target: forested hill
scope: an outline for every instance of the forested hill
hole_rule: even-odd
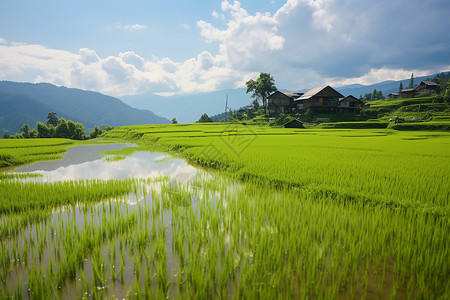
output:
[[[87,130],[91,129],[95,126],[116,126],[140,124],[160,124],[169,123],[168,119],[159,116],[148,110],[135,109],[116,98],[95,92],[63,87],[58,87],[54,85],[46,83],[32,84],[34,83],[21,83],[6,81],[0,81],[0,133],[15,134],[24,123],[28,123],[31,127],[35,127],[37,121],[46,122],[47,113],[52,111],[56,112],[58,117],[62,117],[78,122],[83,123]]]

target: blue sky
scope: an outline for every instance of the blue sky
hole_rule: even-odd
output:
[[[1,0],[0,5],[0,80],[44,82],[98,91],[115,96],[146,93],[165,95],[192,93],[230,88],[243,87],[246,80],[257,77],[260,72],[268,72],[273,75],[279,88],[295,90],[329,84],[337,86],[354,83],[370,84],[380,81],[408,78],[412,72],[417,76],[450,70],[450,1],[446,0],[344,0],[294,0],[226,1],[188,0],[123,1],[63,1]]]

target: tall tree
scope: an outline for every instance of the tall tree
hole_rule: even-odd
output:
[[[260,73],[260,74],[256,81],[252,79],[246,82],[247,89],[246,93],[252,92],[253,93],[251,97],[256,99],[262,101],[263,106],[267,111],[267,100],[271,93],[277,90],[274,79],[270,74],[266,73]]]
[[[28,124],[24,124],[19,130],[20,133],[22,133],[23,138],[29,138],[30,136],[30,128]]]
[[[70,138],[70,132],[69,127],[65,119],[63,118],[62,117],[59,121],[59,124],[57,125],[55,129],[56,137],[59,138]]]
[[[212,122],[214,121],[205,113],[200,117],[200,119],[198,121],[199,123]]]
[[[410,81],[409,85],[409,88],[414,88],[414,76],[412,72]]]
[[[51,138],[50,133],[48,128],[47,125],[42,122],[37,122],[37,126],[38,136],[40,138]]]
[[[56,112],[49,112],[47,116],[47,125],[53,125],[54,127],[58,126],[59,122],[59,121],[56,115]]]
[[[400,93],[403,89],[403,84],[401,81],[399,87],[399,91]]]

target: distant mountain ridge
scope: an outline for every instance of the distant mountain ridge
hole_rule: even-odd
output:
[[[375,88],[377,91],[381,91],[386,98],[388,94],[398,92],[401,81],[403,85],[403,88],[407,88],[410,82],[410,78],[401,80],[395,81],[385,81],[378,83],[370,85],[366,85],[356,84],[348,85],[336,88],[335,89],[345,96],[352,95],[358,98],[361,95],[368,93],[372,93]],[[432,74],[430,75],[422,76],[414,78],[414,83],[419,84],[422,80],[433,79],[437,74]]]
[[[170,119],[175,118],[181,123],[194,122],[198,120],[203,113],[207,113],[209,116],[223,114],[225,109],[226,98],[228,94],[228,108],[235,110],[250,104],[252,101],[251,94],[246,94],[246,88],[239,88],[237,89],[230,89],[218,91],[186,95],[178,95],[165,97],[152,94],[146,94],[126,96],[120,97],[124,102],[134,107],[151,110],[158,114]],[[386,81],[370,85],[352,84],[339,87],[335,89],[345,96],[352,95],[358,98],[367,93],[372,93],[374,89],[381,91],[385,97],[390,93],[397,92],[401,81],[405,89],[409,84],[410,78],[406,79],[397,81]],[[438,74],[432,74],[415,78],[415,83],[417,84],[424,80],[433,78]],[[294,91],[299,92],[307,92],[309,88],[298,87],[301,89]],[[283,89],[279,87],[281,91],[288,92],[292,92],[292,90]]]
[[[59,87],[48,83],[22,83],[6,81],[0,81],[0,133],[15,134],[24,123],[28,123],[31,127],[35,127],[37,121],[46,122],[47,113],[51,111],[56,112],[58,117],[62,117],[78,122],[83,123],[87,130],[91,129],[95,126],[116,126],[144,124],[161,124],[171,122],[167,119],[159,116],[150,111],[133,108],[116,98],[95,92],[63,87]]]
[[[160,115],[170,119],[176,118],[179,123],[188,123],[197,121],[204,112],[211,116],[225,111],[226,99],[228,94],[228,108],[237,109],[252,102],[251,94],[246,94],[246,89],[242,88],[236,89],[229,89],[211,92],[205,92],[196,94],[184,95],[177,95],[168,97],[151,94],[146,94],[126,96],[119,97],[120,99],[131,106],[142,109],[148,109]]]

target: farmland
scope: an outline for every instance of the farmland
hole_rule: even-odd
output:
[[[140,146],[109,153],[109,164],[115,164],[133,155],[138,150],[159,150],[180,157],[201,168],[190,181],[175,181],[167,176],[118,180],[85,180],[44,183],[34,179],[37,175],[4,175],[0,178],[1,192],[0,196],[2,235],[1,262],[2,298],[7,296],[41,298],[56,297],[203,298],[395,298],[448,298],[450,294],[449,250],[450,134],[441,132],[400,132],[382,129],[339,130],[274,128],[233,124],[182,124],[120,127],[108,132],[103,139],[132,142]]]
[[[62,154],[66,152],[67,148],[77,145],[89,144],[89,142],[81,142],[68,139],[52,138],[44,138],[40,139],[3,139],[0,143],[0,169],[8,167],[35,162],[62,158]]]

